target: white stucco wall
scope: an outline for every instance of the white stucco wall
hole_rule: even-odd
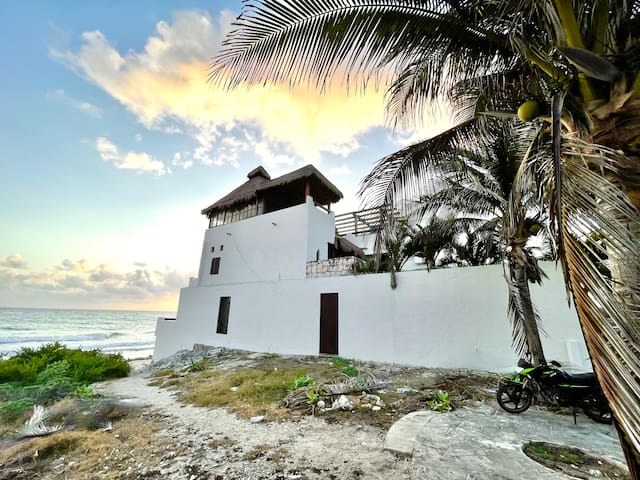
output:
[[[333,213],[328,214],[314,207],[313,201],[309,196],[306,203],[281,210],[208,229],[205,234],[200,266],[198,284],[204,286],[286,279],[305,278],[306,272],[306,261],[316,259],[316,249],[327,258],[327,242],[333,242]],[[210,275],[211,260],[215,257],[220,257],[219,274]]]
[[[328,213],[315,207],[308,209],[308,224],[307,245],[307,254],[306,261],[315,261],[317,252],[319,255],[319,260],[328,260],[328,243],[334,243],[335,239],[335,220],[333,211]],[[307,205],[312,207],[313,203],[312,197],[307,197]]]
[[[196,343],[259,351],[295,354],[319,354],[320,293],[339,293],[339,355],[357,359],[436,367],[471,368],[499,371],[513,369],[517,359],[511,349],[511,329],[506,316],[507,294],[501,266],[497,266],[402,272],[398,274],[398,289],[390,290],[388,274],[381,274],[312,279],[297,279],[183,288],[181,292],[177,320],[173,322],[158,322],[154,359],[160,359],[180,349],[191,348]],[[550,262],[543,267],[550,277],[542,288],[534,287],[533,297],[542,314],[545,329],[550,336],[542,340],[548,357],[566,363],[571,359],[576,367],[589,370],[589,362],[582,362],[582,352],[586,352],[575,312],[566,305],[561,275]],[[228,334],[215,334],[220,296],[231,296]]]

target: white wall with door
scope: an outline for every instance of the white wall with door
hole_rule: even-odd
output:
[[[184,288],[181,292],[177,321],[157,321],[155,360],[163,358],[180,349],[189,349],[196,343],[255,351],[316,355],[320,345],[320,298],[323,293],[338,293],[338,354],[347,358],[444,368],[471,368],[498,371],[513,369],[517,359],[511,348],[511,329],[506,315],[507,291],[501,265],[405,272],[397,274],[398,286],[394,291],[389,287],[389,274],[377,274],[311,279],[298,279]],[[543,287],[532,286],[534,302],[540,311],[547,336],[542,337],[547,357],[587,371],[590,367],[575,311],[567,306],[561,274],[551,262],[542,266],[550,277]],[[227,334],[216,334],[221,297],[230,297]]]

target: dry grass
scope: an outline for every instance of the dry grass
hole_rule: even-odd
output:
[[[116,424],[110,432],[79,430],[61,432],[48,436],[24,440],[0,451],[0,480],[16,480],[40,478],[55,479],[82,479],[89,478],[122,479],[135,477],[135,471],[142,462],[147,468],[160,460],[149,453],[155,448],[159,448],[160,444],[154,433],[161,428],[161,423],[153,417],[145,418],[127,418]]]
[[[179,398],[183,401],[200,406],[211,407],[225,407],[231,412],[239,414],[242,418],[249,418],[253,416],[264,415],[270,420],[282,419],[288,415],[286,410],[280,407],[280,403],[290,389],[295,378],[306,375],[313,378],[318,383],[327,381],[335,376],[337,370],[326,362],[320,362],[302,357],[284,360],[272,356],[261,359],[259,366],[228,371],[222,370],[209,370],[194,372],[179,378],[173,378],[171,373],[156,377],[154,381],[165,387],[175,387],[179,392]]]
[[[381,411],[374,412],[369,408],[356,408],[351,414],[340,411],[329,411],[322,413],[327,423],[344,422],[373,425],[385,429],[406,413],[427,408],[425,402],[433,397],[440,390],[447,391],[454,407],[459,407],[494,398],[489,389],[496,386],[499,379],[495,374],[457,370],[438,370],[424,368],[383,365],[365,362],[353,362],[346,359],[321,357],[267,356],[252,359],[238,352],[229,351],[217,358],[207,362],[205,370],[178,374],[173,369],[157,372],[151,384],[176,389],[181,401],[205,407],[224,407],[244,418],[265,414],[267,420],[294,420],[302,414],[319,414],[306,399],[299,405],[292,409],[281,408],[281,403],[290,391],[294,378],[305,375],[313,378],[317,386],[349,379],[342,372],[345,365],[353,366],[361,372],[373,374],[377,378],[390,382],[382,390],[372,392],[379,395],[386,405]],[[409,391],[397,392],[398,387],[408,387]],[[324,399],[329,403],[338,396],[329,396]]]
[[[225,437],[211,441],[209,445],[212,449],[225,448],[227,448],[233,446],[237,444],[237,441],[229,438],[230,437],[225,436]]]

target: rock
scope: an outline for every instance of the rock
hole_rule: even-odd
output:
[[[345,395],[341,395],[338,399],[333,402],[332,408],[334,409],[349,410],[353,410],[354,406],[355,406],[353,401]]]
[[[377,405],[372,407],[372,411],[380,411],[381,409],[381,407]]]
[[[379,396],[371,394],[363,393],[360,398],[363,402],[371,403],[372,404],[377,406],[382,407],[384,406],[384,402],[381,400]]]
[[[409,387],[399,387],[397,388],[396,389],[396,393],[406,394],[411,392],[415,390]]]
[[[253,423],[260,423],[264,421],[265,420],[265,416],[261,415],[263,416],[255,416],[250,418],[250,422]]]
[[[324,409],[326,405],[324,401],[323,400],[319,400],[316,404],[317,407],[323,409]]]
[[[230,390],[232,392],[237,392],[239,388],[240,387],[235,386],[233,387],[231,387]]]

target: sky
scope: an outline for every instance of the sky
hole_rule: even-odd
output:
[[[448,127],[446,118],[429,117],[418,130],[397,132],[385,127],[383,88],[348,93],[339,78],[328,92],[319,92],[305,86],[271,85],[247,85],[229,92],[207,82],[207,68],[242,6],[240,0],[174,1],[136,0],[58,1],[31,0],[27,2],[0,2],[0,56],[3,68],[0,83],[0,307],[128,309],[176,311],[179,291],[196,273],[207,221],[200,211],[245,181],[247,173],[260,164],[274,177],[312,163],[343,192],[345,198],[333,207],[338,214],[360,208],[356,194],[360,182],[377,160],[415,140],[430,136]]]

